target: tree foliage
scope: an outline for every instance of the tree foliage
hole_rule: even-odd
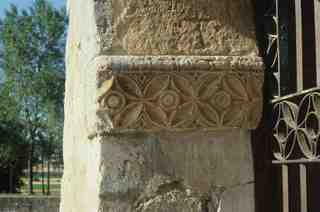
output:
[[[25,149],[27,148],[27,144],[24,139],[22,134],[18,131],[24,127],[19,123],[12,121],[0,122],[0,135],[1,133],[0,142],[0,193],[6,192],[17,192],[22,184],[20,177],[23,175],[22,171],[26,166],[27,156],[25,153]]]
[[[0,67],[4,73],[4,77],[2,84],[2,93],[6,98],[5,102],[0,106],[6,108],[4,111],[0,111],[0,122],[6,123],[5,121],[11,117],[16,117],[19,123],[23,127],[19,130],[28,144],[29,161],[33,162],[35,158],[40,158],[34,153],[46,153],[45,156],[48,160],[55,151],[55,148],[61,147],[63,119],[63,104],[65,75],[64,60],[64,55],[66,32],[67,17],[64,9],[56,9],[50,3],[45,0],[35,0],[33,5],[29,8],[25,10],[20,10],[12,4],[10,9],[6,11],[5,17],[0,21]],[[0,158],[2,153],[0,149]]]
[[[22,122],[20,124],[18,118],[19,110],[18,105],[14,98],[9,95],[9,90],[4,84],[0,84],[0,136],[0,189],[0,193],[5,192],[17,192],[19,188],[22,184],[20,177],[22,174],[22,169],[26,167],[26,163],[27,155],[25,154],[25,150],[27,147],[27,143],[22,134],[23,128]]]

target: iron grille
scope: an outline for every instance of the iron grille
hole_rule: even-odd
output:
[[[272,83],[273,131],[272,141],[275,145],[274,156],[272,163],[281,167],[282,175],[282,204],[283,212],[287,212],[291,211],[289,189],[290,180],[289,171],[291,167],[299,167],[300,200],[299,204],[301,212],[310,212],[308,206],[308,171],[310,164],[320,163],[320,71],[320,0],[274,0],[267,14],[267,18],[271,24],[267,25],[269,33],[267,53],[271,60],[269,68],[272,73]]]

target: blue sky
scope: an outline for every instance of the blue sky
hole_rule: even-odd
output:
[[[30,6],[34,0],[0,0],[0,17],[3,17],[5,9],[6,9],[11,5],[9,4],[14,4],[18,6],[18,8],[25,8]],[[55,6],[58,7],[64,6],[65,4],[65,0],[47,0],[50,2]]]

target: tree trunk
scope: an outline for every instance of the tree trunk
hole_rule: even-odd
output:
[[[32,162],[33,154],[33,143],[31,143],[31,146],[29,151],[28,166],[29,174],[28,172],[29,176],[28,175],[29,179],[29,184],[28,182],[29,188],[29,194],[33,194],[34,193],[33,190],[33,160]]]
[[[50,195],[50,158],[49,156],[47,163],[47,195]]]
[[[13,166],[14,165],[10,164],[9,171],[9,193],[13,193],[14,188],[13,187]]]
[[[41,171],[42,177],[41,175],[42,179],[42,193],[44,196],[45,192],[45,182],[44,178],[45,172],[44,167],[45,169],[44,164],[44,153],[42,152],[41,167]]]

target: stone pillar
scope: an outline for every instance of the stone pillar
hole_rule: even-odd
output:
[[[258,54],[255,33],[251,0],[68,0],[70,21],[67,52],[67,81],[66,86],[64,152],[65,170],[63,178],[61,212],[243,212],[254,212],[254,186],[253,165],[250,141],[250,131],[259,124],[262,106],[263,63]]]

